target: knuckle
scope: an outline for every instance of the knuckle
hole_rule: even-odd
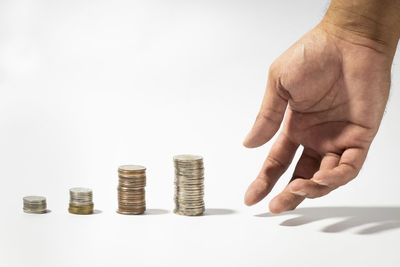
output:
[[[278,65],[276,61],[274,61],[270,66],[268,70],[269,77],[270,76],[272,76],[273,77],[277,75],[278,69]]]
[[[300,191],[304,188],[304,184],[302,180],[303,179],[298,178],[296,179],[295,179],[291,182],[290,183],[290,187],[292,191]]]
[[[271,108],[264,108],[258,113],[257,118],[259,120],[263,120],[268,121],[274,123],[280,123],[281,113],[278,111]]]
[[[266,159],[266,161],[270,164],[268,164],[270,168],[286,168],[286,165],[279,160],[274,157],[270,156],[269,155]]]
[[[317,198],[322,197],[328,194],[330,191],[320,189],[318,190],[312,194],[311,193],[308,197],[307,195],[307,198],[313,199]]]
[[[348,168],[349,174],[349,175],[348,179],[344,179],[348,181],[350,181],[351,180],[357,176],[360,170],[358,167],[353,164],[349,162],[342,162],[339,164],[346,166]]]

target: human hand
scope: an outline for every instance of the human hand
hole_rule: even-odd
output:
[[[306,198],[320,197],[347,183],[357,176],[363,164],[372,141],[378,130],[385,108],[389,93],[390,83],[390,72],[394,51],[381,42],[348,31],[342,30],[331,24],[323,22],[304,36],[276,60],[270,67],[266,91],[261,108],[253,127],[244,142],[244,146],[251,148],[261,146],[271,139],[278,130],[285,114],[284,124],[264,163],[260,172],[246,192],[245,201],[246,205],[252,205],[263,199],[271,190],[279,178],[288,168],[299,146],[304,146],[303,151],[289,183],[283,191],[272,199],[269,206],[272,213],[278,213],[296,208]]]

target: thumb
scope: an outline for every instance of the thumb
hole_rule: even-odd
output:
[[[243,143],[244,146],[250,148],[258,147],[264,144],[270,140],[275,134],[278,130],[280,126],[283,119],[284,115],[288,102],[289,94],[282,86],[279,79],[270,71],[266,90],[260,110],[255,122],[251,130],[245,139]]]

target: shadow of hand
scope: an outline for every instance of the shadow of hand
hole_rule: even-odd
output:
[[[266,213],[255,215],[257,217],[271,217],[287,215],[298,215],[300,216],[283,221],[280,225],[285,226],[298,226],[325,219],[334,218],[343,219],[338,222],[325,227],[320,231],[328,233],[335,233],[342,232],[351,228],[357,227],[369,224],[374,224],[371,226],[361,230],[356,234],[374,234],[395,229],[400,227],[400,207],[311,207],[307,208],[302,208],[279,215],[274,215],[270,213]]]

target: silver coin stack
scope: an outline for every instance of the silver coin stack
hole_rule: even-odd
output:
[[[77,187],[75,188],[71,188],[70,191],[70,197],[69,212],[75,214],[89,214],[93,213],[93,209],[94,205],[92,199],[93,199],[93,195],[92,190],[88,188]]]
[[[23,198],[23,208],[24,212],[29,213],[41,214],[47,212],[47,207],[46,198],[41,196],[27,196]]]
[[[174,212],[179,215],[194,216],[202,215],[205,209],[203,197],[204,197],[204,170],[203,159],[201,156],[193,155],[178,155],[173,157],[175,169],[175,196],[174,198],[176,206]]]

